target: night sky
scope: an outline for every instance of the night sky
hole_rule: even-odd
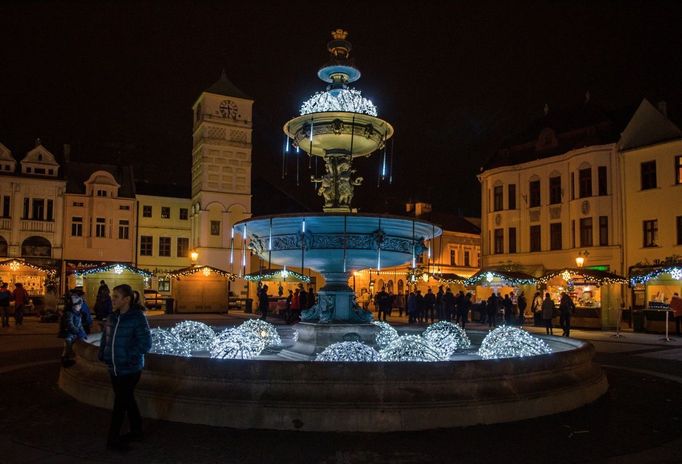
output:
[[[364,76],[354,85],[378,106],[380,116],[396,127],[394,184],[377,190],[380,157],[357,161],[358,172],[366,178],[353,203],[365,210],[381,212],[409,198],[431,201],[439,209],[477,215],[481,204],[477,174],[482,163],[502,141],[542,115],[544,104],[557,108],[580,105],[588,89],[594,102],[608,111],[637,104],[644,96],[654,102],[667,99],[670,112],[682,110],[682,2],[553,2],[547,3],[411,2],[412,6],[397,6],[397,2],[279,2],[275,4],[229,1],[215,2],[81,2],[3,2],[0,13],[0,140],[20,159],[39,136],[46,147],[61,157],[63,143],[73,144],[73,160],[134,163],[137,177],[190,184],[192,105],[202,90],[213,84],[224,67],[230,79],[255,100],[254,177],[269,181],[313,208],[322,208],[309,182],[296,186],[293,160],[286,181],[280,179],[283,122],[297,115],[300,103],[325,85],[315,77],[317,70],[327,59],[326,43],[335,27],[349,29],[355,61]],[[303,179],[310,175],[306,162],[301,165]]]

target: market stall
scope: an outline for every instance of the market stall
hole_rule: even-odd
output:
[[[151,273],[130,265],[116,263],[77,269],[71,272],[68,277],[68,288],[82,287],[85,294],[85,298],[88,305],[91,309],[94,307],[101,281],[104,281],[111,291],[118,285],[126,284],[130,285],[134,291],[139,292],[141,298],[143,298],[145,286],[145,282],[151,278]]]
[[[308,276],[285,268],[283,269],[265,269],[244,275],[244,279],[253,284],[260,283],[268,285],[269,305],[269,314],[283,314],[286,309],[286,301],[290,290],[294,292],[302,282],[306,291],[313,280]],[[255,284],[249,293],[254,295],[254,300],[257,300],[256,288]]]
[[[230,283],[236,279],[234,274],[206,265],[194,265],[189,267],[172,271],[167,274],[171,281],[171,294],[173,298],[173,311],[177,313],[215,313],[228,312]]]
[[[508,294],[512,295],[512,299],[515,303],[518,295],[524,291],[528,304],[526,311],[526,316],[532,316],[530,313],[530,306],[535,290],[537,279],[531,275],[520,271],[493,269],[483,269],[464,281],[467,288],[469,288],[473,295],[474,304],[472,308],[472,312],[478,312],[479,305],[490,297],[492,293],[499,294],[503,297]]]
[[[670,323],[674,319],[669,307],[670,300],[675,292],[682,296],[682,263],[672,263],[667,265],[639,266],[630,269],[630,283],[632,290],[633,311],[636,315],[635,330],[643,330],[661,333],[665,332],[666,314]]]
[[[567,268],[547,272],[537,280],[544,286],[543,293],[549,293],[557,308],[561,297],[561,293],[567,293],[572,300],[576,308],[572,318],[572,326],[582,328],[608,328],[615,327],[621,317],[620,312],[622,308],[622,285],[628,283],[625,278],[603,270],[583,268]]]
[[[25,313],[39,312],[45,307],[45,298],[48,293],[53,296],[57,284],[56,279],[57,274],[56,270],[51,268],[32,264],[21,258],[13,258],[0,261],[0,282],[4,283],[8,283],[8,290],[13,291],[16,283],[21,283],[29,295],[29,306],[26,308]],[[48,292],[49,287],[53,289],[53,292]]]

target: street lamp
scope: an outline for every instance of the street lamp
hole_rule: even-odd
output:
[[[575,261],[578,268],[582,268],[584,264],[585,259],[584,257],[579,255],[580,256],[576,257]]]
[[[190,253],[190,257],[193,264],[196,264],[199,255],[197,251],[193,251]]]

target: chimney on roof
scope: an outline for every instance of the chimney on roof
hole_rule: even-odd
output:
[[[63,153],[65,162],[67,163],[70,161],[71,145],[72,144],[64,144],[63,147]]]
[[[668,114],[667,113],[667,102],[665,101],[659,101],[657,105],[659,112],[667,118]]]

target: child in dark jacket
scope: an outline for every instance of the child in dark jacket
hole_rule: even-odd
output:
[[[142,437],[142,427],[140,413],[134,397],[134,389],[140,378],[144,363],[144,354],[148,353],[152,346],[150,329],[142,307],[136,299],[131,286],[123,284],[114,288],[112,294],[112,306],[114,311],[106,320],[100,343],[99,359],[107,364],[114,393],[114,404],[107,445],[111,449],[122,451],[128,450],[128,441],[139,441]],[[130,433],[120,437],[120,431],[126,412],[130,425]]]
[[[64,349],[62,355],[62,366],[69,367],[74,364],[74,359],[73,344],[79,339],[86,340],[87,336],[82,325],[82,317],[81,313],[82,305],[82,301],[78,295],[69,293],[65,297],[65,308],[60,320],[59,337],[64,339]]]

